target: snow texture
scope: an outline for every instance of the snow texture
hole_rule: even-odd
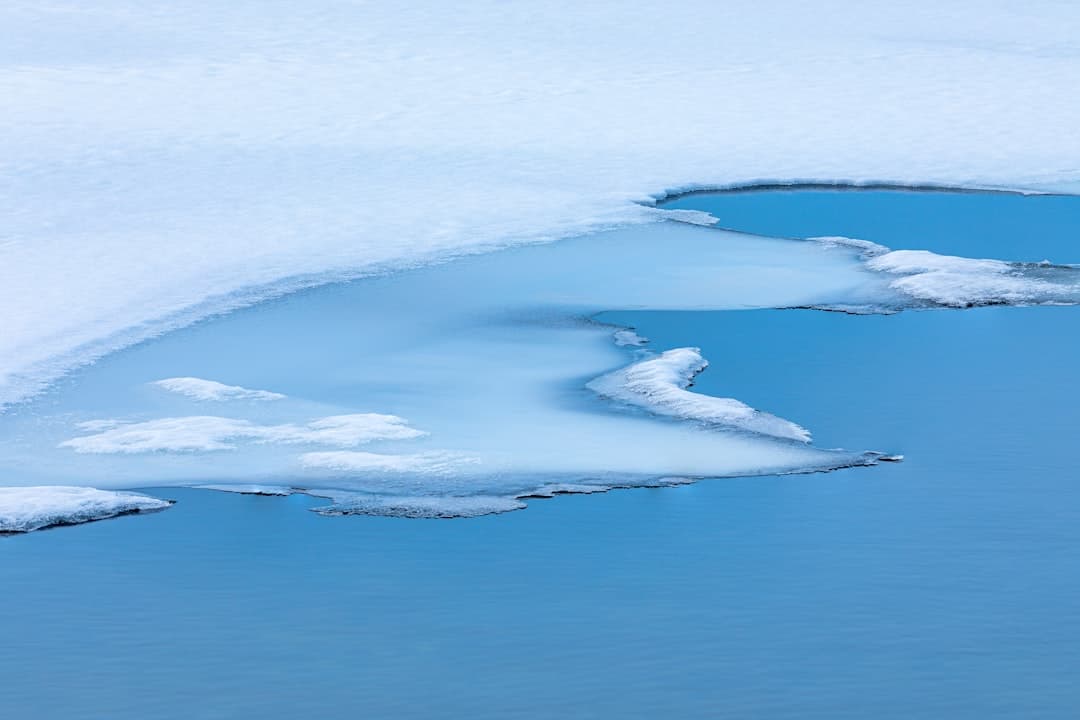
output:
[[[0,533],[22,533],[56,526],[77,524],[129,514],[162,510],[172,505],[169,501],[129,492],[106,491],[85,487],[59,486],[39,487],[0,487]]]

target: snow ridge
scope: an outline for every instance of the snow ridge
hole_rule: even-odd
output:
[[[809,431],[792,422],[757,410],[735,399],[707,396],[686,389],[692,384],[693,378],[709,365],[697,348],[688,347],[669,350],[657,356],[642,360],[591,381],[587,387],[606,398],[645,409],[652,413],[728,427],[749,432],[808,443],[811,438]]]

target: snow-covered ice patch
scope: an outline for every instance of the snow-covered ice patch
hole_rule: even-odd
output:
[[[867,266],[872,270],[901,276],[891,282],[891,287],[913,298],[948,307],[969,307],[985,305],[1068,304],[1080,301],[1080,273],[1071,268],[1052,268],[984,259],[977,259],[940,255],[928,251],[912,250],[896,250],[867,260]]]
[[[645,409],[652,413],[713,424],[780,438],[809,442],[811,437],[808,431],[795,423],[755,409],[735,399],[704,395],[687,390],[695,377],[709,365],[697,348],[677,348],[643,360],[602,376],[587,384],[590,389],[606,398]]]
[[[203,401],[216,401],[220,402],[234,400],[276,400],[285,399],[285,395],[270,391],[244,388],[240,386],[228,385],[215,381],[192,377],[176,377],[155,381],[155,385],[170,392],[182,395],[194,400]]]
[[[55,526],[79,524],[129,514],[162,510],[169,507],[173,502],[136,493],[108,491],[85,487],[63,486],[41,486],[37,487],[0,487],[0,533],[23,533]]]
[[[215,416],[191,416],[164,418],[140,422],[110,421],[97,432],[63,441],[60,445],[80,453],[98,454],[164,452],[198,452],[236,449],[235,441],[276,444],[320,444],[341,447],[350,447],[378,440],[401,440],[421,437],[427,433],[409,426],[407,420],[398,416],[373,413],[361,413],[325,417],[302,425],[294,424],[262,425],[246,420]]]
[[[899,295],[898,300],[880,296],[875,303],[860,306],[858,302],[840,302],[820,306],[854,311],[895,310],[907,307],[934,307],[964,308],[992,305],[1008,305],[1075,304],[1080,302],[1080,269],[1070,265],[1056,265],[1046,261],[1039,263],[1022,263],[944,255],[925,250],[895,250],[869,241],[843,237],[808,238],[825,246],[852,249],[856,251],[868,270],[886,276],[896,276],[888,282],[888,288]]]

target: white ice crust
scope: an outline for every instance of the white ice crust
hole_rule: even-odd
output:
[[[587,386],[600,395],[619,402],[643,408],[653,413],[728,427],[769,436],[806,442],[810,441],[810,433],[800,426],[787,420],[759,411],[735,399],[709,396],[687,390],[694,378],[709,365],[697,348],[676,348],[634,363],[590,382]]]
[[[669,7],[557,0],[386,3],[181,1],[166,3],[58,0],[46,3],[9,2],[0,7],[0,308],[0,405],[20,399],[75,365],[173,326],[304,284],[513,243],[534,242],[663,217],[637,204],[667,189],[725,185],[764,179],[882,180],[1054,188],[1077,182],[1080,56],[1075,4],[1053,0],[1007,3],[925,0],[726,3],[696,0]]]
[[[95,432],[63,441],[60,446],[82,453],[98,454],[164,452],[197,452],[235,449],[237,441],[274,444],[320,444],[341,447],[350,447],[378,440],[395,440],[410,439],[423,436],[424,432],[408,426],[405,419],[393,415],[363,413],[325,417],[303,424],[262,425],[246,420],[215,416],[192,416],[164,418],[141,422],[97,421],[82,424],[81,429]]]
[[[37,487],[0,487],[0,533],[15,533],[28,532],[54,526],[76,524],[109,518],[124,514],[162,510],[172,505],[169,501],[130,492],[105,491],[87,487],[57,486]]]
[[[256,390],[233,385],[227,385],[216,381],[192,377],[177,377],[155,381],[155,385],[165,390],[199,401],[212,401],[221,402],[235,400],[280,400],[286,398],[284,394],[263,390]]]
[[[1013,263],[995,259],[979,259],[937,254],[926,250],[894,250],[870,241],[841,237],[822,237],[810,239],[829,247],[842,247],[857,250],[867,270],[887,276],[896,276],[887,283],[890,289],[900,294],[900,299],[891,303],[893,309],[924,305],[959,308],[994,305],[1074,304],[1080,301],[1080,269],[1066,265]]]

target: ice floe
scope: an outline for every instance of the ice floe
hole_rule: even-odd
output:
[[[61,486],[45,486],[41,487],[0,487],[0,533],[22,533],[56,526],[77,524],[129,514],[162,510],[169,507],[173,502],[136,493],[108,491],[85,487]]]

